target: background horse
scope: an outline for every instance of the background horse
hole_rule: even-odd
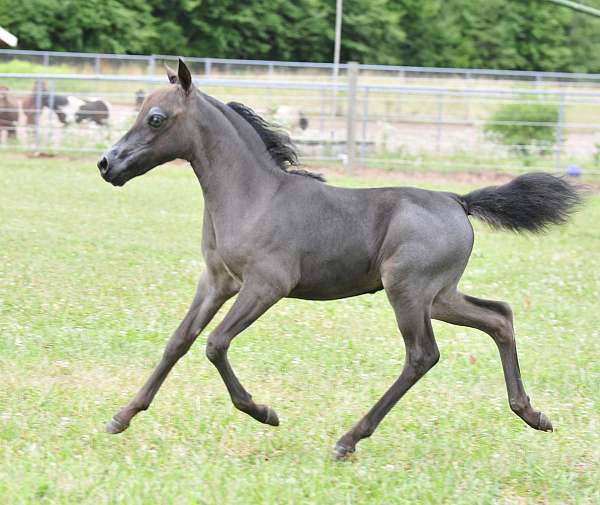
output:
[[[79,123],[83,121],[90,121],[100,125],[106,125],[110,115],[110,104],[104,100],[98,98],[85,100],[84,102],[78,109],[75,114],[75,122]]]
[[[37,125],[39,122],[40,115],[44,107],[48,107],[47,84],[43,81],[35,81],[34,84],[32,93],[23,99],[21,106],[26,119],[26,125],[29,127]]]
[[[94,122],[98,125],[106,125],[110,115],[110,106],[108,102],[99,98],[83,99],[70,95],[54,95],[54,102],[53,109],[62,124],[67,125],[74,123],[80,123],[84,121]]]
[[[202,245],[205,265],[194,300],[179,327],[170,338],[160,363],[140,391],[106,426],[110,434],[124,431],[138,412],[146,410],[171,369],[186,352],[227,299],[238,296],[224,318],[208,336],[206,354],[221,376],[235,407],[259,421],[276,427],[279,418],[271,407],[255,403],[234,372],[227,355],[232,340],[283,297],[317,300],[339,299],[384,290],[392,306],[405,344],[405,363],[400,376],[375,405],[351,430],[339,439],[334,452],[341,459],[354,451],[358,441],[370,436],[401,397],[438,362],[440,356],[432,328],[431,318],[488,332],[499,349],[511,409],[533,429],[552,432],[550,419],[532,406],[520,375],[511,308],[504,302],[479,299],[459,292],[458,285],[472,251],[474,235],[468,216],[474,216],[499,229],[538,232],[553,224],[564,223],[580,201],[578,193],[564,180],[545,173],[525,174],[502,186],[479,189],[465,195],[408,188],[347,189],[325,185],[319,176],[291,168],[298,160],[288,136],[273,129],[250,109],[238,103],[224,104],[194,88],[188,68],[180,60],[178,74],[169,70],[168,77],[173,86],[154,91],[146,100],[133,127],[97,162],[102,177],[117,187],[161,164],[179,157],[189,161],[197,175],[205,200]]]
[[[19,105],[18,101],[9,95],[9,88],[0,85],[0,140],[2,140],[3,132],[6,129],[8,141],[11,139],[16,140],[16,130],[19,118]]]
[[[307,129],[309,125],[309,120],[301,109],[293,106],[283,105],[277,107],[272,114],[274,122],[279,125],[288,130],[299,129],[303,131]]]
[[[95,98],[84,100],[74,96],[48,92],[46,83],[42,81],[36,81],[34,85],[33,93],[24,99],[22,105],[23,110],[26,117],[26,125],[31,126],[38,124],[40,115],[44,108],[49,108],[63,125],[67,125],[84,121],[90,121],[100,125],[105,125],[110,116],[110,104],[106,101],[99,98]]]

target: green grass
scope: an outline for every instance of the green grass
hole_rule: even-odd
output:
[[[159,358],[165,341],[187,308],[202,266],[200,251],[202,197],[192,172],[182,166],[162,167],[118,190],[101,181],[92,160],[36,160],[3,155],[0,172],[0,503],[249,504],[445,503],[456,504],[515,503],[591,504],[600,502],[600,318],[598,307],[600,284],[600,198],[592,196],[572,224],[540,237],[521,237],[476,225],[476,246],[461,287],[469,294],[510,301],[515,313],[522,373],[533,403],[551,417],[557,431],[549,435],[527,428],[508,408],[498,354],[490,338],[474,330],[435,323],[442,361],[398,403],[373,437],[361,443],[352,461],[337,464],[330,456],[335,442],[376,400],[400,373],[405,350],[383,293],[333,302],[282,301],[234,342],[229,358],[255,399],[272,405],[280,415],[280,428],[264,427],[233,408],[218,373],[204,358],[206,331],[169,377],[149,411],[139,415],[124,434],[112,437],[103,432],[104,423],[135,393]],[[389,184],[383,175],[375,181],[357,177],[331,177],[334,183],[358,186]],[[435,184],[439,188],[466,192],[469,187]]]
[[[391,172],[414,171],[426,171],[438,173],[464,173],[481,174],[479,173],[517,175],[525,172],[540,171],[556,173],[555,164],[553,155],[534,155],[527,157],[516,155],[499,146],[498,151],[494,156],[489,152],[475,153],[464,150],[449,154],[440,153],[436,154],[424,151],[418,154],[412,154],[408,150],[400,149],[393,151],[376,153],[365,158],[364,163],[368,167],[383,168]],[[560,174],[565,174],[569,165],[575,165],[581,168],[583,172],[581,177],[584,184],[588,183],[597,184],[600,179],[600,164],[587,157],[569,158],[569,161],[561,164]]]

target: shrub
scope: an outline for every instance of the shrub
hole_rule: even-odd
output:
[[[516,103],[505,105],[498,109],[490,118],[484,128],[485,133],[494,141],[508,146],[510,150],[520,155],[528,157],[534,154],[547,154],[555,144],[555,125],[558,119],[558,108],[557,104],[541,103]]]

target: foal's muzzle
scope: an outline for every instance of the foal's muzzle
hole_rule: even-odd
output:
[[[124,184],[123,169],[119,167],[119,160],[109,151],[103,155],[97,163],[97,166],[103,179],[108,182],[116,186],[121,186]]]
[[[98,167],[103,178],[108,174],[109,170],[109,162],[106,156],[103,156],[97,163],[97,167]]]

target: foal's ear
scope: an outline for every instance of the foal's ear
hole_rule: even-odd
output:
[[[188,94],[191,89],[192,85],[192,77],[190,71],[181,58],[179,58],[178,71],[178,80],[184,91]]]
[[[166,64],[164,64],[167,73],[168,79],[171,84],[176,84],[178,81],[177,73],[170,67]]]

